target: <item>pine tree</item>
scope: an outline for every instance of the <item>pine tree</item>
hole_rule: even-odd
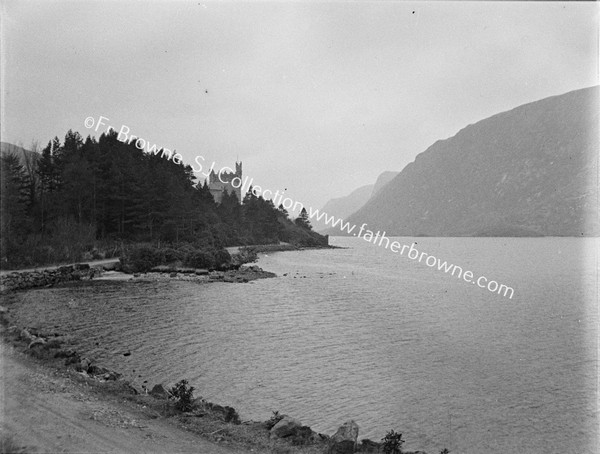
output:
[[[284,207],[281,203],[278,208],[279,212],[285,216],[285,218],[289,218],[289,213]]]
[[[306,209],[303,207],[299,216],[299,217],[295,219],[295,224],[298,226],[307,230],[312,230],[312,228]]]
[[[21,239],[28,233],[30,226],[30,220],[27,215],[29,199],[28,192],[28,187],[29,183],[27,175],[17,156],[11,153],[0,158],[0,245],[2,260],[4,262],[9,261],[13,253],[17,249]]]

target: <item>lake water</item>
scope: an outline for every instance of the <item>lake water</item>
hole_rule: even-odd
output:
[[[292,415],[316,430],[330,434],[347,419],[354,419],[360,427],[359,438],[381,439],[390,428],[403,433],[406,448],[436,454],[445,446],[455,453],[598,453],[598,289],[597,260],[598,240],[566,238],[400,238],[401,243],[417,242],[417,249],[437,257],[515,288],[512,300],[356,238],[332,238],[330,243],[350,248],[277,253],[261,257],[258,265],[280,276],[247,284],[199,284],[180,282],[136,284],[135,298],[122,299],[123,287],[115,287],[114,294],[99,294],[94,304],[86,306],[87,316],[71,328],[85,339],[88,350],[97,340],[105,352],[131,348],[131,357],[97,353],[104,362],[120,370],[138,371],[151,383],[172,383],[185,377],[197,388],[196,394],[215,402],[235,407],[244,419],[267,420],[273,410]]]

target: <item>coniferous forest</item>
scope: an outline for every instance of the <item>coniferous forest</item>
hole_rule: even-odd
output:
[[[1,266],[6,269],[70,261],[118,256],[135,247],[169,248],[173,250],[219,251],[228,246],[270,244],[288,242],[298,246],[318,246],[327,244],[326,238],[312,231],[309,223],[292,221],[285,209],[248,191],[240,205],[235,194],[226,194],[220,204],[215,203],[205,182],[198,181],[189,165],[178,164],[157,154],[145,153],[131,143],[120,142],[115,131],[102,135],[97,139],[89,136],[84,140],[80,134],[69,130],[62,143],[57,136],[38,154],[33,154],[25,162],[18,156],[10,153],[3,155],[1,169]]]

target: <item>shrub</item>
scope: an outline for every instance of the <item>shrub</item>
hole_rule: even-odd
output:
[[[383,453],[388,454],[400,454],[403,452],[401,447],[404,442],[402,439],[402,434],[398,433],[392,430],[386,434],[386,435],[382,440],[382,447]]]
[[[217,268],[221,270],[230,268],[232,262],[232,258],[228,251],[224,249],[214,251],[214,256]]]
[[[441,452],[440,450],[440,454],[450,454],[450,451],[446,448],[444,448]]]
[[[200,249],[188,243],[183,243],[185,244],[182,244],[177,247],[177,251],[183,255],[183,259],[188,254],[193,252],[197,249]]]
[[[185,252],[176,249],[170,248],[164,248],[160,250],[161,254],[161,264],[169,264],[182,261],[185,257]]]
[[[185,258],[184,265],[195,268],[215,269],[216,261],[214,255],[210,251],[206,250],[197,250],[187,254]]]
[[[120,258],[124,268],[128,268],[132,272],[147,272],[153,267],[161,264],[161,255],[159,250],[151,246],[145,245],[140,245],[131,247],[125,256]]]
[[[256,249],[248,247],[244,247],[239,249],[237,253],[231,256],[231,263],[232,267],[237,269],[242,265],[246,263],[250,263],[254,262],[258,259],[258,255]]]
[[[193,393],[194,387],[188,387],[188,382],[186,379],[182,379],[181,381],[176,384],[170,389],[170,393],[177,399],[175,406],[178,410],[185,412],[191,411],[193,408]]]

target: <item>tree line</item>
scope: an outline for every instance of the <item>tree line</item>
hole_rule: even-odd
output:
[[[103,134],[97,139],[89,136],[84,140],[79,133],[69,130],[62,143],[56,136],[38,155],[24,163],[16,154],[6,153],[1,157],[1,231],[2,267],[7,268],[97,257],[92,255],[114,254],[125,244],[147,243],[160,246],[188,243],[198,247],[222,248],[227,246],[277,243],[283,241],[302,246],[326,245],[326,239],[313,231],[305,215],[293,222],[285,209],[248,191],[241,203],[234,193],[226,193],[220,204],[215,203],[206,183],[197,180],[190,166],[163,158],[160,154],[144,153],[132,143],[120,142],[115,131]]]

